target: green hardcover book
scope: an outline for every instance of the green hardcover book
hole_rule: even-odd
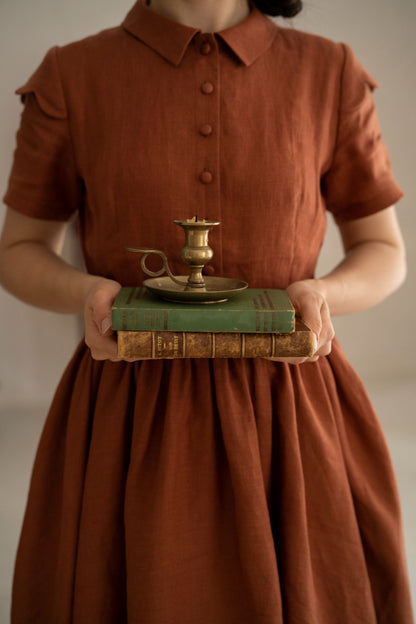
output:
[[[265,332],[292,333],[295,328],[295,311],[285,291],[276,289],[248,289],[226,302],[207,304],[184,304],[165,301],[152,294],[144,287],[126,287],[121,290],[114,303],[112,310],[112,326],[113,330],[132,331],[178,331],[201,332]]]

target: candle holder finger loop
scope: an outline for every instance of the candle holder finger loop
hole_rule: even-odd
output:
[[[145,273],[151,277],[159,277],[166,273],[168,274],[169,278],[173,280],[176,283],[182,286],[186,286],[187,282],[177,279],[172,273],[169,266],[167,258],[163,251],[155,249],[147,248],[124,248],[128,251],[142,253],[143,255],[140,260],[140,264],[143,271]],[[160,256],[163,262],[163,267],[158,271],[153,271],[149,269],[146,265],[146,261],[149,255],[153,254]]]

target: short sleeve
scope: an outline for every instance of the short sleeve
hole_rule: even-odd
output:
[[[68,115],[60,79],[57,60],[57,48],[52,48],[46,55],[41,64],[25,85],[17,89],[16,93],[20,94],[24,104],[14,157],[7,190],[2,200],[10,207],[30,217],[66,221],[79,207],[82,195],[82,181],[77,174],[72,143],[69,131]]]
[[[344,49],[344,64],[340,88],[340,99],[337,138],[331,166],[322,181],[322,190],[328,210],[332,212],[337,223],[368,216],[386,208],[400,199],[403,195],[394,178],[386,146],[382,139],[374,102],[372,92],[378,85],[359,62],[349,47],[341,43]]]

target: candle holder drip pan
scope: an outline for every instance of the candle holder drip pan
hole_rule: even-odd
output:
[[[173,282],[169,276],[161,277],[144,280],[143,285],[150,291],[164,299],[174,302],[187,303],[217,303],[225,301],[237,295],[247,288],[248,284],[243,281],[231,278],[204,276],[205,289],[186,290],[185,286],[181,287]],[[178,276],[178,279],[182,278],[186,284],[187,276]]]

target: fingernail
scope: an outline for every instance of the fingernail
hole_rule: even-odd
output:
[[[101,334],[104,335],[108,330],[111,326],[111,320],[107,317],[102,321],[101,328]]]

